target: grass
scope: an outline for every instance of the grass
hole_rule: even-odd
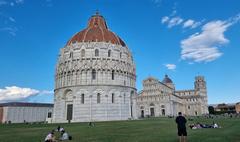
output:
[[[96,127],[89,127],[87,123],[61,124],[65,129],[73,138],[72,142],[177,142],[177,132],[176,125],[174,119],[166,118],[154,118],[150,119],[131,121],[103,122],[95,123]],[[223,127],[224,128],[218,129],[202,129],[192,130],[188,128],[188,142],[240,142],[240,118],[218,118],[213,120]],[[30,125],[22,124],[13,124],[9,125],[0,125],[0,142],[42,142],[49,131],[57,128],[58,124],[34,124]],[[194,123],[198,122],[203,123],[207,123],[211,124],[213,119],[196,118],[192,121],[187,122],[190,123]]]

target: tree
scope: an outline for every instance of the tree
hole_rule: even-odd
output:
[[[209,114],[215,114],[214,107],[213,106],[209,106],[208,108]]]

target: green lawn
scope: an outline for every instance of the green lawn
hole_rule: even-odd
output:
[[[150,119],[131,121],[107,122],[103,122],[95,123],[96,127],[89,127],[87,123],[61,124],[65,129],[73,138],[72,142],[177,142],[177,134],[176,125],[174,119],[166,118],[153,118],[155,119]],[[240,119],[234,118],[219,118],[213,120],[224,128],[218,129],[204,129],[192,130],[188,128],[188,141],[191,142],[240,142]],[[30,125],[22,124],[12,124],[10,125],[0,125],[0,142],[39,142],[43,141],[48,132],[56,128],[59,124],[34,124]],[[200,122],[201,123],[212,123],[212,119],[195,118],[193,121],[189,121],[188,123]]]

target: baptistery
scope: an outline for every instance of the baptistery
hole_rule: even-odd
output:
[[[135,85],[136,79],[136,69],[132,54],[123,40],[117,35],[114,32],[110,31],[104,18],[104,17],[97,13],[90,17],[86,28],[72,36],[65,46],[61,49],[57,61],[55,74],[54,107],[53,122],[57,123],[72,122],[84,122],[103,121],[124,120],[136,118],[136,89]]]

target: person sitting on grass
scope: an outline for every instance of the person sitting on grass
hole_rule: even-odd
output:
[[[61,135],[60,141],[71,140],[72,140],[72,136],[69,136],[67,132],[63,131],[62,130]]]
[[[64,128],[62,126],[59,130],[59,132],[63,132],[64,130]]]
[[[93,127],[96,125],[94,123],[90,121],[88,125],[88,126]]]
[[[60,132],[60,128],[62,127],[58,126],[56,130],[58,132]]]
[[[218,124],[216,123],[214,123],[213,126],[213,128],[219,128]]]
[[[45,139],[45,142],[55,142],[55,138],[53,130],[52,132],[47,135]]]

